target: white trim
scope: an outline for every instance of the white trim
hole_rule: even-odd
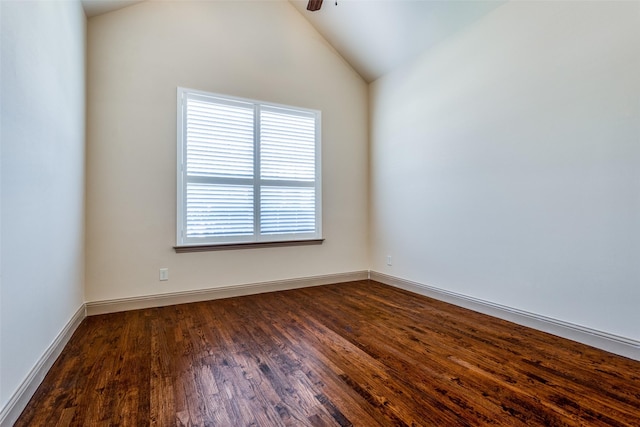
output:
[[[368,279],[368,270],[335,274],[257,283],[227,286],[207,289],[127,298],[89,302],[86,303],[88,316],[130,310],[196,302],[278,291],[316,286]]]
[[[80,307],[40,358],[5,406],[0,411],[0,427],[9,427],[16,421],[81,322],[87,316],[122,311],[217,299],[331,284],[368,279],[426,296],[572,340],[640,361],[640,342],[635,340],[498,304],[374,271],[364,270],[351,272],[301,278],[222,287],[200,290],[100,301],[88,302]]]
[[[186,200],[184,196],[186,181],[181,178],[184,173],[184,156],[185,144],[182,142],[186,140],[185,136],[186,128],[183,123],[184,119],[184,103],[183,88],[177,87],[177,144],[177,163],[176,167],[177,175],[177,186],[176,237],[176,243],[178,244],[183,241],[184,227],[184,212],[186,212],[185,204]]]
[[[27,405],[44,378],[69,341],[71,337],[86,315],[85,304],[82,304],[37,362],[0,412],[0,427],[8,427],[13,425]]]
[[[426,296],[515,323],[575,341],[636,360],[640,361],[640,341],[616,335],[579,325],[502,305],[424,284],[373,271],[369,275],[371,280]]]

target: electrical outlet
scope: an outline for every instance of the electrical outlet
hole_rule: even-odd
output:
[[[386,262],[388,266],[391,266],[392,264],[392,259],[391,255],[387,255],[387,259]]]
[[[169,272],[168,268],[161,268],[159,271],[159,280],[162,281],[168,281],[169,279]]]

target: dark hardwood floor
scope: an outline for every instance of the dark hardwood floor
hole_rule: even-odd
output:
[[[640,426],[640,363],[570,341],[370,281],[363,281],[320,287],[90,317],[82,323],[17,422],[16,426],[367,426],[475,426],[479,425],[602,426]]]

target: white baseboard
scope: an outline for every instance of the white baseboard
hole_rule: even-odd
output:
[[[181,292],[108,300],[90,302],[86,303],[87,316],[130,310],[204,301],[277,291],[315,286],[368,279],[369,272],[367,270],[335,274],[248,284]]]
[[[640,361],[640,342],[629,338],[622,337],[574,324],[501,305],[423,284],[372,271],[358,271],[336,274],[232,286],[192,291],[102,301],[88,302],[80,307],[39,360],[6,405],[0,411],[0,427],[10,427],[18,418],[53,364],[62,351],[81,322],[87,316],[129,310],[195,302],[330,284],[369,279],[456,305],[579,342]]]
[[[79,325],[86,316],[85,304],[82,304],[38,361],[4,407],[0,411],[0,427],[8,427],[13,425],[20,415],[32,397],[46,375],[64,348]]]
[[[629,338],[623,337],[556,319],[494,303],[457,293],[373,271],[370,271],[370,279],[382,283],[449,303],[545,332],[585,344],[616,354],[640,361],[640,342]]]

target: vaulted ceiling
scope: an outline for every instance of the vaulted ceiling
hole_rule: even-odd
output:
[[[123,8],[143,1],[145,0],[81,0],[82,5],[86,14],[88,18]]]
[[[315,12],[306,11],[307,0],[289,0],[303,15],[352,66],[366,81],[370,82],[380,77],[404,62],[408,61],[475,21],[505,2],[478,0],[467,1],[459,0],[336,0],[325,0],[321,9]]]
[[[326,0],[319,11],[311,12],[306,10],[307,0],[288,0],[347,61],[368,82],[375,80],[405,62],[409,61],[428,49],[436,46],[441,42],[503,4],[505,0]],[[82,0],[86,15],[90,17],[132,5],[143,0]]]

